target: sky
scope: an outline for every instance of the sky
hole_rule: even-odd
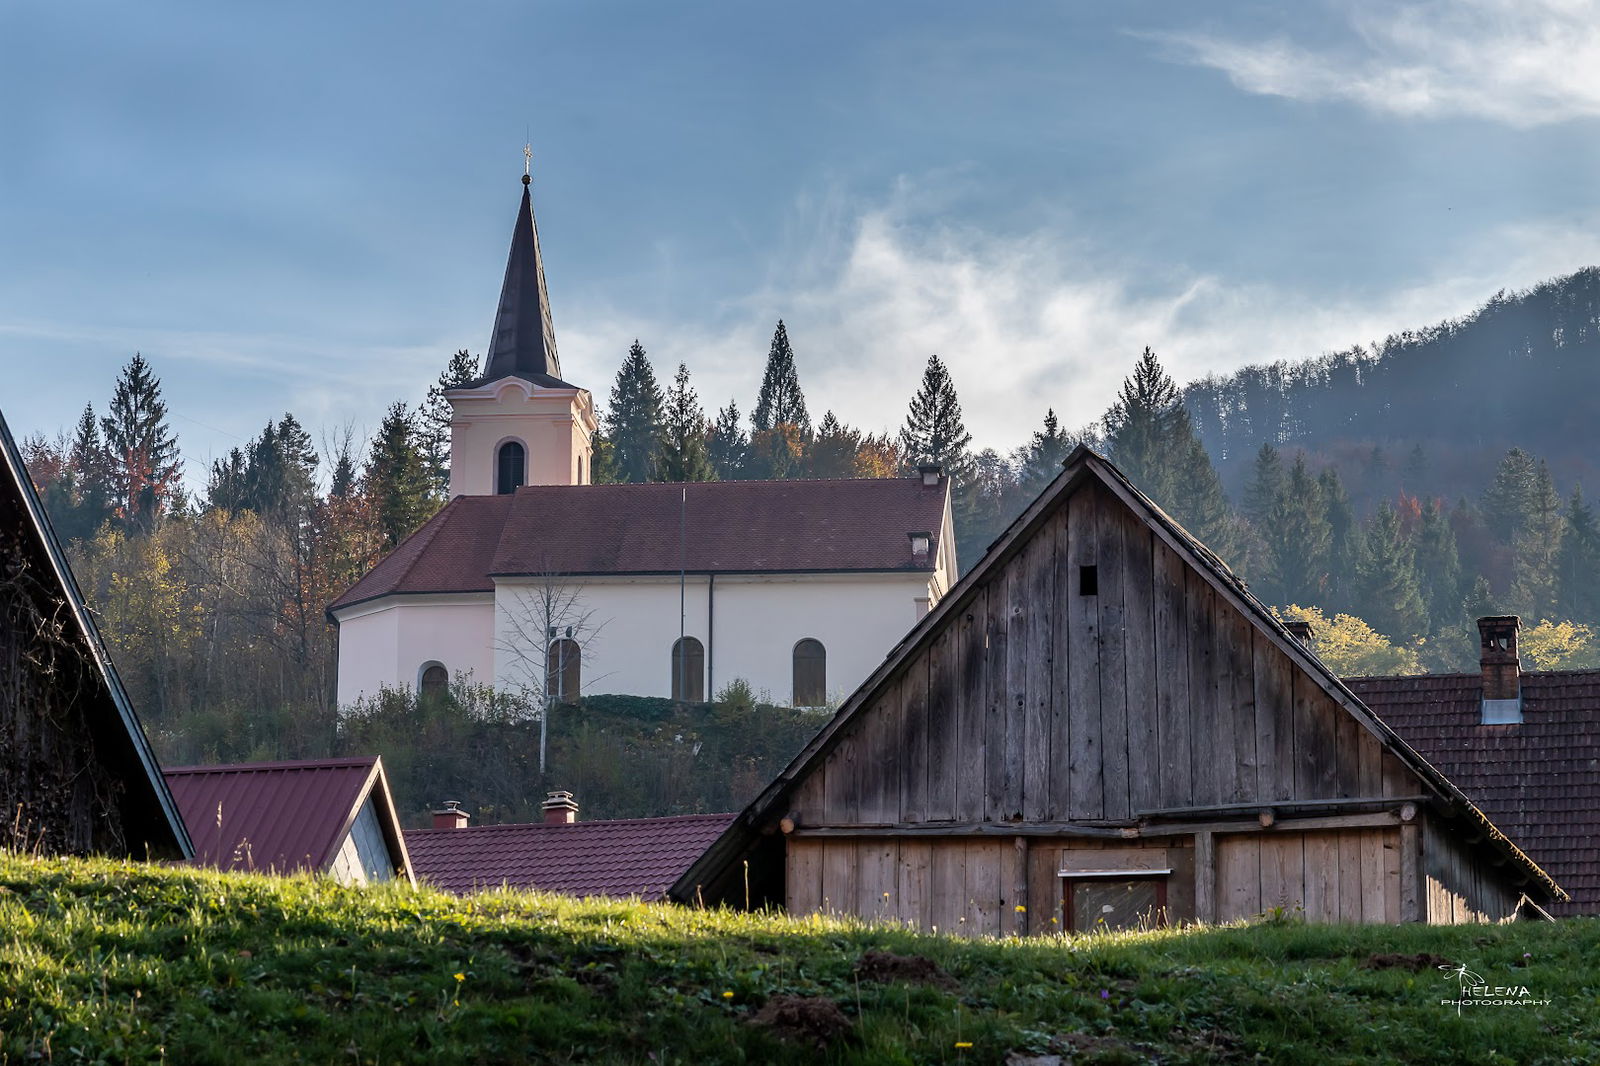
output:
[[[949,364],[976,447],[1016,448],[1052,407],[1069,428],[1097,419],[1145,345],[1182,381],[1259,362],[1310,357],[1466,313],[1492,295],[1600,262],[1600,0],[1033,3],[623,3],[610,0],[227,4],[10,1],[0,8],[0,407],[18,436],[69,430],[87,402],[103,413],[119,368],[138,350],[158,373],[194,484],[213,460],[289,410],[319,438],[374,428],[392,401],[418,402],[453,350],[486,348],[521,187],[524,141],[533,143],[535,200],[564,377],[604,400],[630,342],[640,339],[663,382],[684,362],[709,414],[731,400],[751,411],[775,321],[786,320],[813,419],[827,409],[870,432],[898,428],[930,353]]]

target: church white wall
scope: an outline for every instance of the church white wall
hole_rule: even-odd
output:
[[[827,653],[827,689],[830,699],[848,696],[921,616],[930,596],[930,574],[716,576],[714,587],[705,575],[689,575],[686,588],[684,632],[707,645],[708,697],[737,676],[778,703],[789,703],[793,694],[792,654],[795,643],[809,637],[822,641]],[[674,577],[569,579],[580,606],[599,631],[585,642],[582,684],[585,692],[671,696],[671,648],[679,633],[679,584]],[[525,658],[509,653],[512,628],[506,615],[509,610],[527,610],[533,594],[527,583],[501,579],[497,586],[494,677],[503,686],[526,681],[529,669],[537,670],[536,651]]]
[[[451,495],[494,495],[498,449],[507,440],[518,440],[526,450],[526,484],[572,485],[589,483],[590,437],[595,427],[591,396],[583,390],[557,390],[535,386],[516,378],[507,378],[476,389],[453,390],[447,395],[453,407],[451,434]]]
[[[375,695],[381,686],[415,689],[422,665],[436,661],[447,667],[453,679],[462,673],[483,684],[494,678],[495,613],[492,593],[435,596],[402,596],[354,606],[339,612],[338,703],[343,707],[364,695]]]

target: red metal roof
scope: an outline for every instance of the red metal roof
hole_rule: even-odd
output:
[[[662,898],[667,889],[733,820],[732,813],[638,819],[606,820],[553,825],[539,823],[405,831],[406,846],[418,880],[457,894],[504,886],[587,896]]]
[[[181,767],[162,771],[194,840],[196,862],[225,869],[283,873],[306,870],[320,873],[330,863],[371,790],[381,782],[381,765],[377,756],[325,760]],[[378,814],[392,819],[385,799]]]
[[[1571,896],[1571,902],[1544,904],[1556,916],[1600,913],[1600,670],[1522,674],[1522,724],[1481,726],[1481,674],[1349,678],[1345,683],[1407,742],[1447,776]]]
[[[895,478],[522,487],[510,496],[459,496],[332,604],[331,610],[390,594],[491,591],[494,576],[554,574],[579,575],[676,573],[681,566],[693,573],[931,571],[937,563],[947,488],[946,479],[929,488],[918,478]],[[927,556],[912,557],[908,533],[930,531],[934,538]]]

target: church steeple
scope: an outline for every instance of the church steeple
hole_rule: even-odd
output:
[[[551,384],[550,379],[560,380],[560,369],[537,232],[532,210],[530,193],[531,175],[526,172],[522,180],[524,186],[483,380],[487,382],[514,375],[542,384]]]

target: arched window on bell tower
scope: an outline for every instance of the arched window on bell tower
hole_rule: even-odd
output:
[[[510,494],[526,483],[526,452],[524,446],[518,441],[513,440],[502,443],[498,450],[496,460],[496,494]]]

